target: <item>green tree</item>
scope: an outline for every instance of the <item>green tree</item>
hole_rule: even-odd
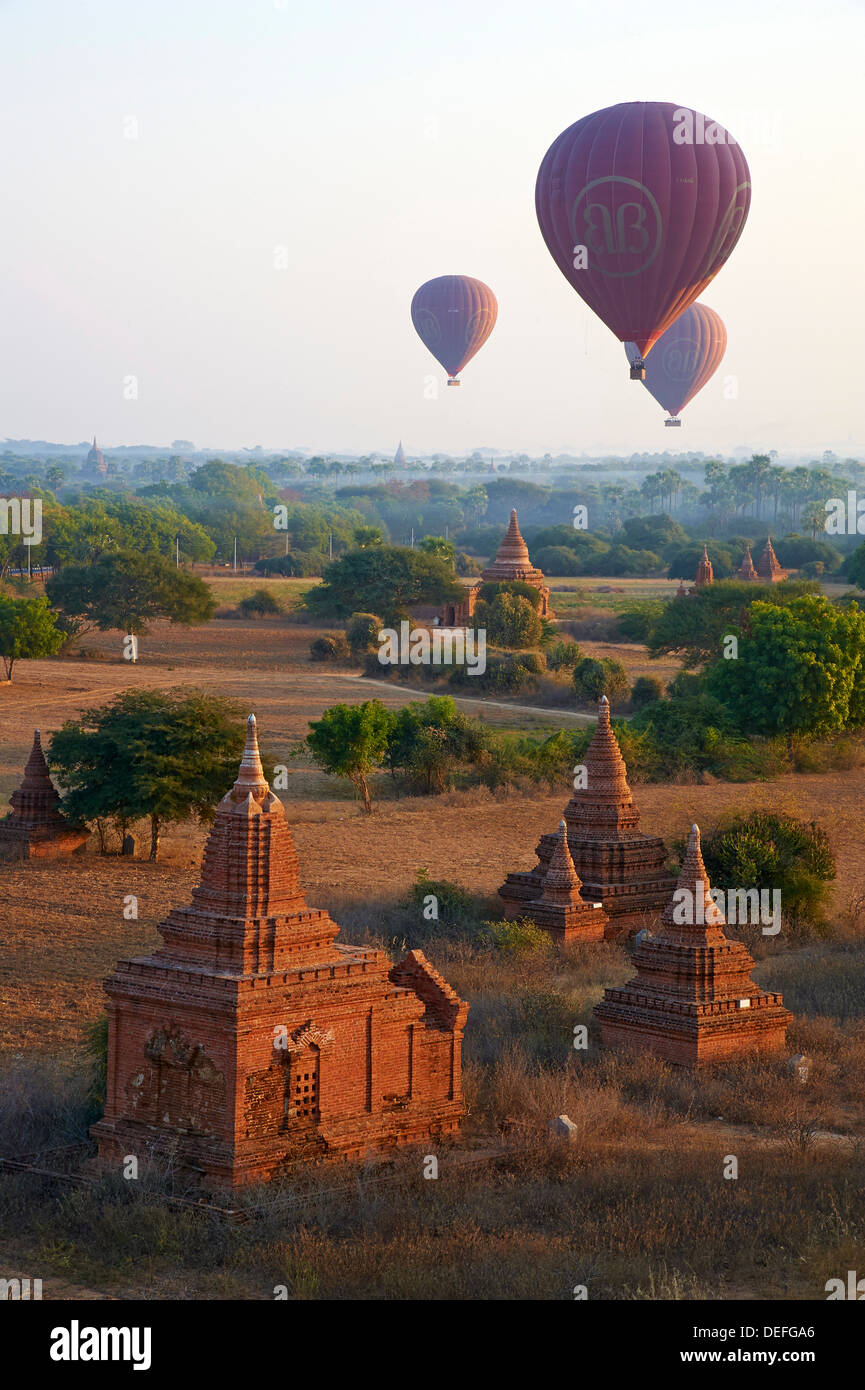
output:
[[[455,768],[460,764],[474,764],[481,760],[488,745],[488,735],[482,724],[458,710],[452,698],[447,696],[435,696],[422,703],[413,702],[397,711],[393,716],[388,744],[387,762],[392,771],[401,770],[424,781],[426,791],[444,791]]]
[[[11,682],[14,664],[17,659],[36,659],[54,655],[64,643],[64,634],[56,627],[56,618],[49,608],[48,600],[44,597],[28,599],[0,596],[0,655],[3,661],[6,679]]]
[[[541,620],[530,600],[523,596],[500,592],[489,602],[477,601],[474,620],[478,627],[486,629],[488,643],[499,647],[521,650],[535,646],[540,642],[542,631]]]
[[[113,818],[122,830],[144,817],[150,821],[150,860],[157,859],[161,829],[167,824],[196,817],[203,822],[211,820],[217,803],[233,784],[244,746],[245,732],[238,706],[224,698],[193,691],[124,691],[108,705],[83,712],[78,720],[67,721],[52,738],[47,757],[66,790],[64,806],[73,820],[93,823]]]
[[[573,682],[578,701],[585,703],[597,702],[605,694],[612,703],[628,696],[629,684],[626,671],[622,663],[610,658],[597,659],[593,658],[583,658],[573,669]]]
[[[714,660],[720,655],[722,639],[726,634],[738,632],[750,606],[758,600],[766,598],[767,590],[762,584],[735,581],[723,581],[700,587],[693,592],[670,600],[651,626],[648,643],[650,656],[674,655],[682,658],[687,670]],[[818,586],[812,582],[786,582],[771,587],[772,603],[781,606],[793,602],[804,594],[816,592]]]
[[[353,657],[361,657],[376,647],[379,632],[382,628],[382,622],[379,617],[371,613],[356,612],[352,614],[346,629],[346,637]]]
[[[316,764],[329,774],[348,778],[360,792],[366,813],[372,812],[368,780],[375,768],[380,766],[386,754],[393,717],[378,700],[350,706],[338,704],[324,711],[320,720],[311,722],[307,743]]]
[[[357,610],[359,601],[371,612],[381,613],[386,623],[399,618],[409,606],[417,604],[441,604],[462,598],[464,588],[455,579],[448,564],[438,556],[402,547],[377,546],[364,550],[350,551],[326,568],[322,585],[314,586],[304,597],[305,608],[318,616],[343,620]]]
[[[818,924],[822,922],[831,883],[836,874],[836,867],[826,831],[814,823],[806,824],[789,815],[759,810],[726,821],[702,839],[702,852],[711,884],[722,889],[748,887],[780,891],[783,915],[795,925],[801,923]]]
[[[163,618],[175,623],[189,626],[209,622],[216,609],[216,603],[207,585],[199,578],[153,553],[118,552],[103,555],[93,565],[67,566],[48,580],[46,590],[50,603],[63,614],[70,632],[76,637],[93,628],[145,635],[151,620]]]
[[[737,659],[719,660],[708,673],[707,690],[730,709],[742,728],[762,735],[786,735],[790,747],[794,734],[822,734],[865,723],[865,614],[854,603],[840,610],[821,595],[807,594],[783,608],[765,600],[751,604],[747,631],[739,637]]]

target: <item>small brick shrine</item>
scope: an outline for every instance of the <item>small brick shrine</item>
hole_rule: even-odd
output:
[[[279,1175],[301,1160],[345,1156],[431,1139],[458,1129],[464,1112],[461,1090],[461,1041],[468,1008],[417,950],[394,966],[380,950],[335,943],[338,927],[324,911],[308,907],[300,888],[297,855],[282,803],[265,781],[258,751],[254,716],[250,716],[245,750],[236,784],[220,803],[204,852],[200,882],[190,906],[172,910],[159,929],[165,943],[153,956],[120,961],[105,985],[109,1000],[108,1086],[104,1118],[92,1128],[102,1157],[116,1161],[127,1153],[171,1158],[210,1185],[234,1186]]]
[[[82,849],[89,837],[87,829],[70,823],[61,810],[61,799],[52,782],[41,744],[40,731],[36,730],[21,785],[11,796],[12,812],[0,822],[0,858],[7,859],[53,858],[74,853]]]
[[[640,816],[627,781],[627,770],[610,722],[610,707],[606,696],[601,697],[597,727],[585,756],[586,787],[575,789],[564,812],[568,846],[577,875],[582,882],[582,897],[592,903],[600,901],[608,919],[605,936],[612,938],[663,910],[676,884],[666,864],[664,840],[644,834],[639,829]],[[539,861],[531,872],[511,872],[499,891],[507,918],[529,915],[528,904],[539,899],[558,838],[556,834],[545,834],[535,850]]]
[[[469,626],[482,585],[486,582],[498,583],[520,581],[528,584],[537,589],[540,595],[539,616],[546,618],[553,615],[549,605],[550,589],[541,570],[532,564],[527,545],[519,530],[516,510],[512,508],[508,529],[499,547],[493,564],[481,572],[481,579],[466,590],[465,599],[461,602],[445,604],[440,615],[441,625],[448,627],[464,627]]]
[[[545,930],[558,942],[563,944],[575,941],[604,941],[608,918],[599,902],[590,902],[581,896],[582,885],[574,865],[568,846],[566,821],[562,819],[539,897],[524,904],[523,915]]]
[[[701,853],[699,828],[693,825],[676,890],[687,889],[690,896],[672,898],[662,914],[660,934],[644,939],[633,954],[637,975],[624,987],[608,989],[593,1013],[600,1023],[602,1044],[612,1047],[621,1046],[648,1052],[672,1063],[693,1066],[733,1059],[752,1052],[773,1053],[783,1049],[792,1014],[783,1007],[781,994],[761,991],[749,978],[755,963],[743,943],[726,937],[724,914],[711,898],[709,881]]]

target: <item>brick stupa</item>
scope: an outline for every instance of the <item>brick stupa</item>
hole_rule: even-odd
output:
[[[582,885],[568,847],[566,822],[562,818],[539,898],[526,903],[522,914],[549,933],[555,941],[564,944],[576,941],[603,941],[608,920],[600,902],[591,903],[581,896]]]
[[[667,867],[663,839],[644,834],[639,828],[640,816],[627,781],[627,770],[611,725],[609,703],[605,695],[600,701],[597,727],[585,757],[585,787],[576,788],[564,812],[569,852],[582,885],[582,896],[591,903],[600,901],[609,919],[605,932],[609,939],[639,924],[663,910],[676,884]],[[558,837],[554,834],[543,835],[537,847],[538,864],[529,872],[511,872],[499,891],[507,918],[528,915],[528,903],[539,900]]]
[[[759,576],[753,562],[750,547],[746,547],[746,552],[736,573],[736,577],[739,581],[750,582],[759,582]]]
[[[165,944],[151,956],[121,961],[105,985],[109,1000],[109,1064],[105,1115],[93,1128],[102,1158],[118,1160],[127,1153],[170,1159],[211,1186],[234,1186],[279,1175],[301,1160],[364,1154],[457,1131],[464,1113],[461,1086],[461,1041],[468,1008],[417,950],[393,966],[382,950],[335,943],[338,927],[324,911],[308,907],[300,887],[297,855],[283,806],[264,780],[252,715],[238,780],[219,805],[205,849],[200,881],[190,906],[172,910],[159,929]]]
[[[701,853],[699,828],[693,825],[675,895],[662,913],[660,934],[644,939],[633,954],[637,974],[625,987],[608,989],[593,1013],[600,1023],[602,1044],[613,1047],[623,1046],[647,1052],[672,1063],[693,1066],[733,1059],[753,1052],[772,1053],[783,1050],[791,1014],[783,1007],[781,994],[763,992],[749,978],[755,963],[743,943],[726,938],[724,914],[711,898],[710,885]]]
[[[704,544],[703,554],[698,565],[695,580],[695,587],[702,587],[710,585],[714,582],[714,576],[712,563],[708,555],[707,547]]]
[[[12,812],[0,822],[0,857],[7,859],[55,858],[81,851],[90,835],[86,828],[71,824],[61,811],[61,799],[52,782],[41,744],[40,731],[36,730],[21,786],[11,795]]]
[[[787,579],[789,573],[781,567],[776,555],[771,541],[771,537],[767,537],[766,544],[756,567],[758,578],[764,582],[771,583],[781,582]]]
[[[519,530],[516,509],[511,509],[508,529],[498,549],[495,562],[481,572],[481,579],[466,590],[464,601],[443,605],[440,621],[445,626],[467,627],[474,614],[476,603],[483,583],[523,582],[537,589],[540,596],[539,615],[546,618],[552,616],[549,601],[551,592],[542,571],[532,564],[527,545]]]

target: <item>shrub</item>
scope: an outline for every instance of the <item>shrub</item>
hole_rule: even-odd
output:
[[[582,658],[582,652],[580,646],[575,641],[563,641],[559,640],[547,654],[547,668],[555,671],[562,670],[572,670]]]
[[[357,612],[352,615],[346,627],[346,637],[352,656],[358,658],[373,650],[377,645],[378,633],[382,630],[383,624],[379,617],[370,613]]]
[[[597,702],[603,694],[612,702],[625,698],[629,689],[629,684],[626,671],[622,663],[610,658],[597,659],[593,658],[584,658],[575,667],[573,673],[573,682],[578,701],[585,703]]]
[[[835,878],[836,866],[826,832],[815,823],[806,824],[789,815],[754,810],[746,816],[728,820],[702,840],[703,855],[710,881],[719,888],[780,889],[782,913],[794,927],[804,925],[822,927],[830,882]]]
[[[528,919],[504,920],[485,922],[490,942],[496,949],[511,954],[525,954],[552,950],[552,941],[548,933]]]
[[[546,664],[543,656],[535,652],[528,651],[520,653],[514,660],[514,664],[521,667],[532,674],[541,674],[546,668]]]
[[[464,551],[458,551],[455,558],[456,572],[459,577],[470,577],[479,575],[481,572],[481,567],[478,562]]]
[[[500,647],[520,649],[537,645],[542,635],[541,622],[536,609],[525,596],[499,592],[490,602],[479,600],[475,614],[477,626],[486,628],[488,643]]]
[[[282,606],[276,598],[265,589],[260,589],[245,597],[238,603],[238,610],[243,617],[261,617],[281,614]]]
[[[335,663],[348,661],[350,654],[349,647],[345,637],[342,633],[323,635],[315,640],[310,644],[310,659],[319,662],[331,662]]]
[[[663,610],[664,604],[662,600],[645,600],[630,605],[619,614],[617,621],[618,636],[626,642],[641,643],[648,643],[655,623]]]
[[[584,560],[578,553],[569,547],[561,546],[547,546],[542,548],[535,553],[534,562],[547,576],[558,577],[574,577],[584,573]]]
[[[647,676],[641,676],[636,679],[631,691],[631,701],[633,708],[636,710],[663,698],[663,689],[661,681],[657,677]]]

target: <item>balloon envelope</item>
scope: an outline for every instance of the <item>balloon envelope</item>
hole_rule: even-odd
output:
[[[658,403],[672,416],[678,416],[689,402],[707,383],[719,366],[726,350],[727,338],[725,326],[719,315],[705,305],[698,303],[692,305],[661,335],[645,362],[645,387]],[[625,343],[625,350],[629,361],[633,362],[641,355],[635,342]]]
[[[411,303],[411,317],[415,328],[424,343],[451,378],[455,378],[489,337],[497,318],[497,300],[491,289],[477,278],[460,275],[448,275],[429,280],[417,290]]]
[[[536,209],[541,231],[550,253],[570,284],[622,342],[634,341],[644,358],[660,336],[700,294],[728,258],[741,234],[750,204],[750,174],[742,151],[725,129],[698,112],[668,102],[622,103],[587,115],[559,135],[543,158],[536,183]]]

